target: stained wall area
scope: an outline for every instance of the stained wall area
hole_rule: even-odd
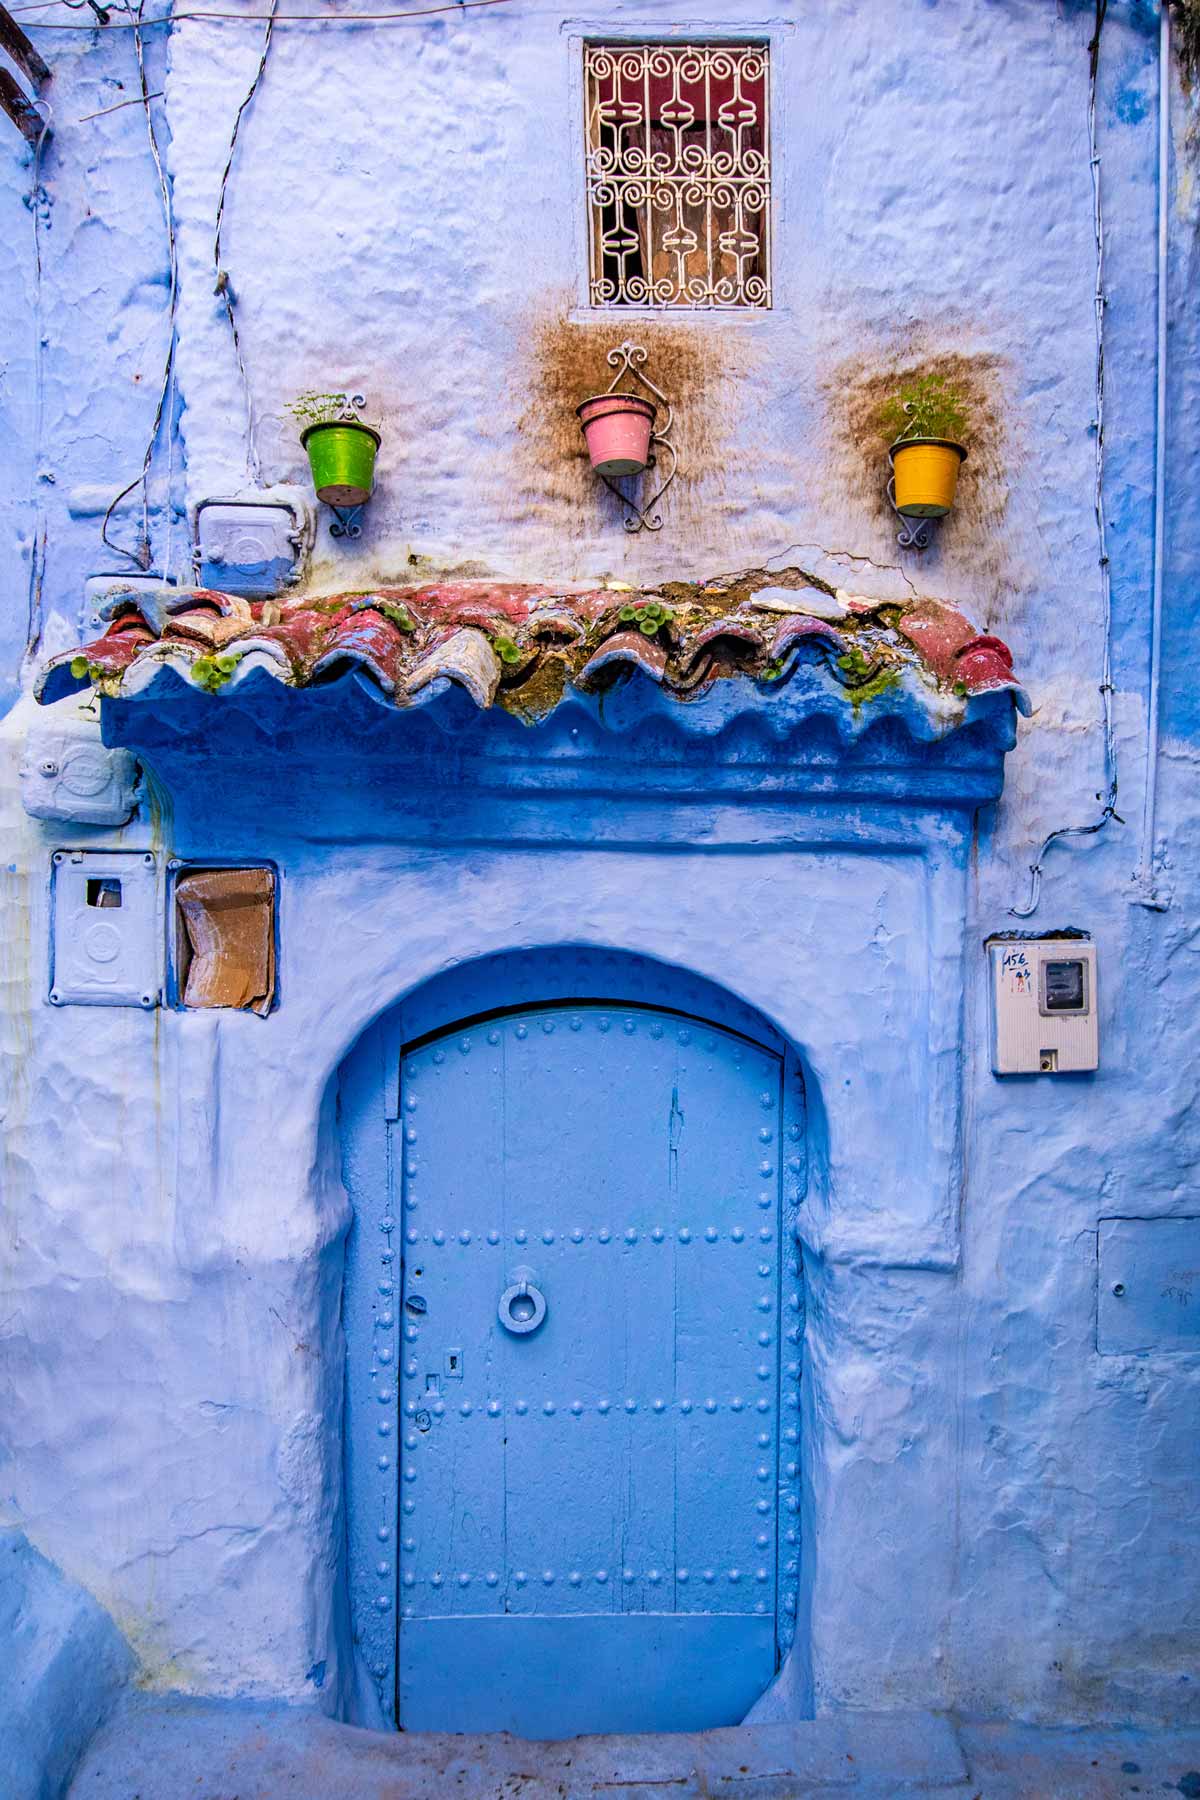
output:
[[[1016,924],[1038,843],[1056,826],[1093,822],[1105,784],[1095,477],[1094,207],[1087,131],[1089,7],[1034,0],[724,9],[723,29],[770,40],[774,68],[775,306],[759,316],[604,317],[585,306],[578,56],[582,37],[701,30],[678,0],[569,18],[533,0],[443,18],[279,28],[235,148],[217,268],[214,231],[233,125],[262,55],[262,26],[193,18],[145,35],[178,258],[177,346],[147,503],[152,566],[190,580],[190,519],[200,501],[308,481],[285,402],[303,387],[363,390],[386,433],[362,539],[336,543],[318,519],[308,586],[328,592],[455,574],[645,584],[789,561],[861,594],[945,596],[1011,644],[1032,699],[997,802],[919,818],[903,848],[854,807],[765,821],[750,797],[649,830],[632,757],[603,813],[539,837],[519,803],[470,820],[470,852],[450,853],[421,757],[384,807],[330,724],[282,719],[195,746],[198,783],[168,735],[141,752],[152,773],[135,823],[71,838],[169,856],[271,857],[281,869],[280,1007],[267,1018],[46,1006],[47,869],[62,829],[24,816],[15,776],[35,708],[20,698],[3,723],[6,931],[0,955],[5,1096],[3,1514],[114,1615],[154,1686],[348,1703],[337,1312],[347,1205],[338,1174],[336,1065],[375,1012],[464,955],[569,943],[642,949],[732,989],[811,1050],[830,1121],[834,1238],[815,1242],[809,1332],[810,1513],[846,1521],[807,1546],[811,1661],[797,1707],[925,1705],[1053,1719],[1194,1717],[1196,1353],[1099,1354],[1096,1337],[1098,1220],[1195,1215],[1197,716],[1191,681],[1200,502],[1186,472],[1196,453],[1196,103],[1175,71],[1168,190],[1165,584],[1154,828],[1144,855],[1155,519],[1158,19],[1153,6],[1110,4],[1102,38],[1097,120],[1105,231],[1105,471],[1120,819],[1048,851],[1034,929],[1079,926],[1098,942],[1102,1063],[1095,1077],[999,1082],[989,1070],[983,937]],[[38,656],[92,634],[83,577],[118,565],[97,540],[103,509],[141,465],[169,335],[170,254],[141,104],[132,47],[125,29],[46,34],[55,118],[37,165],[5,144],[0,199],[15,255],[0,270],[4,354],[2,678],[14,695]],[[682,467],[661,534],[630,536],[585,467],[572,406],[606,379],[603,352],[628,332],[644,341],[678,408]],[[894,374],[934,363],[967,385],[978,421],[959,508],[921,557],[898,551],[871,415]],[[920,1163],[906,1091],[940,1092],[944,1193]],[[129,545],[141,528],[137,495],[112,528]],[[587,836],[610,839],[599,881],[583,858]],[[217,281],[223,271],[238,326],[244,381]],[[721,852],[740,839],[757,852],[752,876]],[[940,1027],[911,1000],[938,990]],[[939,1219],[906,1250],[905,1221]],[[856,1233],[874,1194],[885,1222]]]

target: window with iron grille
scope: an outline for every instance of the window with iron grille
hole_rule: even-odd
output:
[[[663,44],[595,43],[585,46],[586,143],[591,305],[607,307],[710,308],[770,307],[768,49],[762,44],[698,43]]]

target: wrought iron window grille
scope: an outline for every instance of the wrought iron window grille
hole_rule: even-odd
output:
[[[662,308],[765,308],[771,306],[770,251],[769,50],[763,43],[606,44],[585,45],[586,165],[589,223],[589,296],[592,306]]]

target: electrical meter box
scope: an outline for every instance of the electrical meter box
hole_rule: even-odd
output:
[[[288,506],[259,502],[205,501],[197,507],[196,524],[200,584],[245,597],[270,597],[298,579],[302,557],[303,533],[301,524]]]
[[[988,940],[992,1035],[992,1069],[997,1074],[1052,1074],[1095,1070],[1098,1066],[1098,1017],[1095,945],[1087,938],[1065,937],[996,937]]]
[[[154,853],[60,849],[52,856],[49,998],[51,1005],[81,1004],[151,1008],[158,1005],[161,985],[161,917],[158,899],[157,859]]]
[[[138,766],[131,751],[105,746],[101,740],[99,723],[85,705],[64,700],[45,709],[28,728],[20,765],[20,791],[25,810],[33,818],[101,825],[126,824],[138,804]]]

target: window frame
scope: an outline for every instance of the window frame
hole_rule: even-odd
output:
[[[575,267],[575,303],[569,317],[576,322],[719,321],[740,328],[788,318],[791,312],[776,283],[783,263],[781,230],[784,213],[785,170],[775,159],[775,147],[788,141],[785,82],[781,79],[792,25],[754,19],[718,25],[703,21],[669,23],[650,20],[568,20],[561,28],[567,58],[571,97],[570,115]],[[670,48],[698,45],[761,46],[766,52],[769,194],[766,208],[769,303],[757,305],[699,303],[676,305],[618,305],[593,303],[591,296],[591,213],[587,183],[588,114],[584,51],[588,45],[660,45]]]

